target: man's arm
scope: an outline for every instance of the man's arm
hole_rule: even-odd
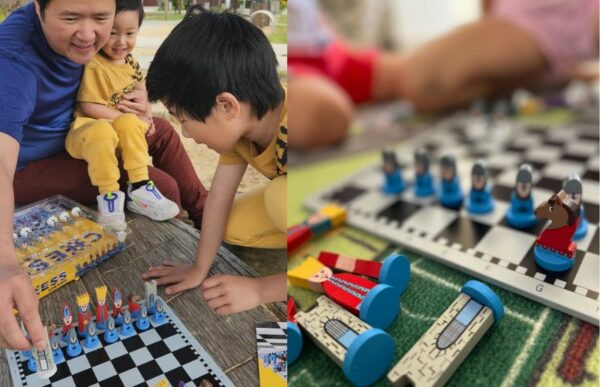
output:
[[[23,335],[14,316],[10,311],[16,306],[34,345],[39,349],[43,349],[45,344],[44,337],[45,331],[42,325],[38,310],[38,298],[31,284],[29,276],[20,266],[17,259],[12,237],[12,229],[14,210],[14,201],[13,182],[19,150],[19,145],[15,139],[0,131],[0,269],[0,347],[8,347],[16,349],[30,349],[30,343]]]

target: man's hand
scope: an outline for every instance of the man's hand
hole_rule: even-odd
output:
[[[156,278],[157,285],[171,285],[165,291],[167,295],[170,295],[199,286],[204,279],[207,273],[203,272],[195,265],[170,261],[165,261],[162,266],[154,267],[150,267],[147,272],[142,275],[145,280],[153,278]]]
[[[18,350],[30,350],[32,342],[36,349],[41,350],[44,348],[46,331],[42,325],[38,309],[38,298],[31,284],[29,276],[26,273],[18,264],[0,265],[0,347]],[[25,337],[22,332],[12,311],[15,306],[19,312],[21,318],[30,337],[31,343]]]

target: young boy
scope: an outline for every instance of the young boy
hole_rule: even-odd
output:
[[[145,114],[137,116],[134,112],[124,113],[116,108],[124,95],[136,89],[145,91],[143,77],[138,64],[131,54],[136,42],[136,38],[144,16],[143,6],[141,0],[117,0],[116,5],[116,13],[109,41],[85,68],[77,96],[78,105],[75,112],[75,119],[67,136],[65,146],[68,153],[74,158],[85,160],[88,164],[88,172],[93,185],[97,186],[100,193],[97,197],[100,223],[116,231],[126,230],[124,208],[126,195],[119,189],[119,180],[120,174],[117,153],[121,156],[129,181],[127,192],[127,209],[146,216],[154,220],[161,221],[175,217],[179,212],[178,205],[161,194],[148,175],[148,146],[145,136],[153,133],[152,111],[149,107]]]
[[[284,248],[286,244],[287,107],[285,93],[277,73],[277,60],[270,44],[260,29],[236,15],[202,12],[187,18],[176,27],[159,49],[150,67],[147,78],[148,93],[151,101],[161,100],[181,123],[184,135],[206,145],[222,155],[205,206],[201,236],[194,265],[166,261],[162,266],[149,268],[143,278],[157,278],[158,285],[173,284],[165,290],[168,295],[202,285],[202,293],[211,308],[221,315],[248,310],[266,302],[286,301],[286,273],[259,278],[218,275],[205,279],[222,239],[232,244],[264,248]],[[248,163],[271,180],[268,186],[233,200]]]

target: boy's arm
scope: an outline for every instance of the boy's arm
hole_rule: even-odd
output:
[[[103,105],[97,103],[85,102],[79,102],[80,109],[85,116],[97,119],[105,119],[112,120],[123,114],[119,111]]]
[[[0,310],[7,312],[16,306],[34,344],[38,349],[43,348],[45,331],[42,326],[38,308],[38,298],[31,285],[30,278],[20,266],[17,259],[12,237],[12,229],[14,209],[14,202],[13,181],[19,150],[19,145],[15,139],[4,133],[0,133],[0,182],[0,295]],[[22,333],[13,314],[9,313],[0,313],[0,326],[4,328],[0,332],[0,348],[5,347],[17,349],[27,349],[30,345]]]
[[[229,165],[220,164],[217,168],[206,202],[203,216],[201,237],[197,252],[195,265],[199,270],[203,277],[205,277],[214,261],[218,249],[223,239],[231,207],[238,187],[247,167],[247,163]]]

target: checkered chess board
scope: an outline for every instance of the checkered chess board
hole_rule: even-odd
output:
[[[381,192],[384,179],[381,164],[371,166],[307,198],[304,205],[313,212],[332,200],[347,208],[347,223],[504,288],[566,313],[598,325],[599,301],[599,208],[600,201],[598,144],[599,138],[598,125],[575,124],[557,127],[539,127],[527,126],[508,121],[486,127],[464,117],[454,117],[439,124],[419,137],[396,148],[399,161],[403,168],[403,176],[409,183],[414,179],[413,154],[416,149],[424,147],[430,152],[432,173],[435,182],[439,185],[439,157],[447,152],[455,155],[463,192],[466,196],[470,188],[470,173],[473,163],[480,158],[487,162],[495,201],[494,212],[484,215],[472,215],[464,209],[452,210],[439,205],[436,198],[422,199],[415,197],[412,184],[401,195],[387,195]],[[583,204],[590,227],[584,239],[577,241],[576,262],[571,270],[559,274],[548,272],[536,265],[533,253],[534,241],[545,225],[540,222],[530,230],[519,230],[509,227],[505,218],[519,165],[526,162],[534,168],[533,183],[533,198],[536,206],[560,190],[563,181],[569,174],[579,174],[583,185]]]
[[[182,381],[188,386],[233,386],[233,384],[167,305],[165,309],[167,316],[166,321],[158,326],[150,317],[151,327],[144,331],[139,331],[134,323],[135,335],[126,338],[120,335],[119,340],[112,344],[106,343],[101,332],[98,336],[101,344],[98,348],[90,350],[84,346],[84,340],[80,340],[83,350],[80,355],[72,358],[66,353],[66,342],[61,339],[60,344],[65,358],[64,362],[57,364],[57,373],[48,379],[41,379],[27,368],[27,361],[20,352],[6,351],[14,386],[111,386],[154,386],[165,379],[171,386],[177,386]],[[62,335],[57,328],[56,336]]]
[[[287,381],[287,322],[262,322],[256,324],[256,331],[257,351],[258,357],[263,366],[271,368],[274,372],[278,374],[283,378],[282,380]]]

